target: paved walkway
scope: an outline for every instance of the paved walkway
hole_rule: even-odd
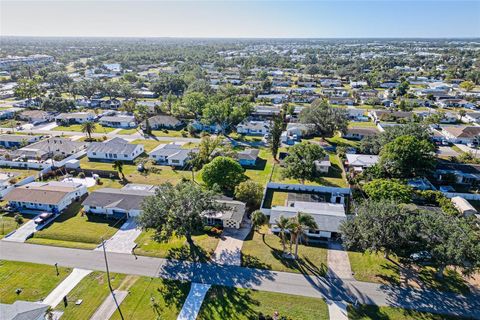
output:
[[[113,314],[117,311],[117,304],[121,306],[121,304],[128,294],[128,292],[124,291],[114,290],[113,295],[109,294],[100,307],[96,311],[90,319],[91,320],[101,320],[110,319]]]
[[[134,218],[129,218],[111,238],[105,241],[105,250],[109,252],[126,253],[132,254],[132,249],[136,246],[135,240],[141,233],[141,229],[137,228],[137,225]],[[104,251],[101,245],[94,250]]]
[[[211,284],[242,288],[246,288],[281,293],[320,298],[335,301],[343,300],[350,303],[356,301],[361,304],[399,307],[413,310],[460,316],[480,319],[480,293],[464,295],[421,288],[417,289],[363,282],[347,279],[323,277],[312,275],[281,272],[259,269],[208,263],[197,263],[140,256],[136,259],[132,254],[110,253],[108,257],[111,272],[188,281],[196,283]],[[13,242],[0,241],[0,259],[29,262],[52,265],[57,261],[59,266],[105,271],[103,252],[47,246]]]
[[[204,299],[207,292],[211,286],[210,284],[192,283],[190,291],[178,316],[176,320],[195,320],[197,317]]]
[[[327,301],[329,316],[330,320],[348,320],[348,316],[347,305],[345,302],[341,301]]]
[[[225,229],[214,253],[212,256],[212,260],[218,264],[225,265],[232,265],[241,266],[241,251],[243,244],[244,239],[247,237],[250,232],[251,228],[243,228],[239,229]]]
[[[90,270],[80,269],[75,267],[70,274],[70,275],[65,278],[41,303],[49,305],[53,308],[55,308],[72,289],[85,277],[93,271]]]

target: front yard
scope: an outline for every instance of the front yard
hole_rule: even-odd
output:
[[[209,261],[210,257],[214,251],[218,244],[219,240],[218,238],[205,234],[201,234],[193,236],[193,240],[196,247],[190,248],[184,237],[170,239],[168,242],[158,242],[153,239],[154,232],[151,230],[142,232],[138,238],[135,241],[138,245],[135,250],[135,254],[163,258],[171,258],[175,259],[201,261],[204,262]]]
[[[54,266],[44,265],[22,262],[17,262],[1,260],[0,263],[0,303],[5,303],[10,304],[17,300],[33,301],[37,301],[44,298],[62,281],[70,274],[71,270],[70,268],[59,267],[59,273],[58,277]],[[16,292],[17,288],[21,290],[18,294]]]
[[[63,131],[82,132],[82,125],[80,124],[71,124],[73,125],[65,126],[58,126],[52,129],[52,130],[57,131]],[[93,133],[97,133],[101,134],[104,133],[106,134],[113,131],[117,129],[118,128],[106,127],[101,125],[97,123],[93,132]]]
[[[159,278],[141,277],[137,277],[131,281],[134,283],[128,289],[129,293],[121,305],[121,309],[125,319],[151,319],[176,320],[190,289],[190,283],[164,279]],[[111,320],[122,319],[117,311],[111,318]]]
[[[0,217],[0,239],[1,239],[12,231],[16,229],[17,229],[17,224],[15,221],[14,215],[12,214],[1,214]],[[24,216],[23,217],[23,223],[25,224],[29,219]]]
[[[64,212],[48,226],[34,234],[34,237],[30,238],[27,242],[32,243],[86,249],[93,249],[99,245],[103,239],[108,239],[116,233],[122,224],[122,221],[107,219],[105,217],[97,215],[82,215],[81,206],[81,202],[75,202]]]
[[[435,276],[435,269],[428,266],[410,266],[403,264],[401,259],[393,256],[388,260],[384,258],[382,254],[353,252],[348,252],[348,254],[355,279],[361,281],[380,283],[397,285],[401,283],[416,287],[427,287],[433,289],[458,293],[467,293],[470,291],[467,279],[463,278],[460,273],[451,268],[447,268],[444,273],[444,278],[440,279]]]
[[[327,304],[321,299],[297,296],[293,295],[251,290],[231,288],[219,286],[212,286],[207,293],[199,314],[198,319],[207,320],[226,320],[233,319],[237,320],[258,319],[261,312],[264,316],[273,316],[276,311],[280,316],[289,319],[316,320],[329,319]]]
[[[319,276],[324,276],[327,271],[327,250],[324,246],[310,244],[306,245],[300,244],[298,250],[299,258],[296,260],[283,257],[282,248],[280,237],[273,234],[268,234],[268,228],[264,225],[259,232],[252,232],[244,242],[242,249],[242,266],[288,272],[302,273],[311,274]],[[294,244],[291,251],[295,250]]]
[[[375,320],[379,319],[386,320],[451,320],[460,319],[457,317],[434,314],[433,313],[421,312],[394,307],[381,307],[370,305],[361,305],[355,308],[351,306],[347,306],[349,320]]]
[[[63,320],[76,320],[89,319],[110,293],[107,280],[106,273],[100,272],[93,272],[88,275],[67,295],[68,304],[65,308],[63,302],[58,305],[56,309],[64,312],[61,318]],[[114,290],[118,288],[124,279],[129,276],[112,273],[110,276],[112,284]],[[78,300],[82,300],[82,304],[76,305],[74,302]]]

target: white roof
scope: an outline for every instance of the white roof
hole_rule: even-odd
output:
[[[380,156],[376,155],[358,154],[346,154],[347,161],[349,166],[368,167],[375,165],[378,161]]]
[[[314,219],[317,224],[319,230],[333,232],[338,232],[341,224],[346,218],[345,210],[343,205],[323,202],[309,202],[295,201],[292,206],[276,206],[272,207],[269,220],[270,224],[276,224],[276,221],[282,216],[289,218],[289,217],[293,217],[299,212],[310,214]]]

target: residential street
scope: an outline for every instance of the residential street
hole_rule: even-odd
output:
[[[233,266],[226,266],[185,262],[139,256],[137,259],[130,254],[114,253],[108,253],[108,260],[111,272],[185,280],[199,283],[223,285],[313,297],[323,297],[329,300],[353,302],[356,300],[360,303],[376,305],[386,305],[437,313],[450,314],[480,319],[480,294],[464,296],[451,293],[420,289],[416,290],[336,278],[325,278],[316,276],[264,270]],[[52,265],[57,262],[61,266],[105,271],[105,264],[102,251],[95,251],[63,248],[2,241],[0,245],[0,259],[30,262]]]

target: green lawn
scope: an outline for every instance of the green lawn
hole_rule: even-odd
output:
[[[184,260],[208,261],[211,255],[217,246],[219,241],[218,238],[204,234],[193,236],[193,240],[196,247],[190,249],[184,237],[171,239],[167,242],[158,242],[153,239],[154,232],[151,230],[142,232],[140,236],[135,241],[138,245],[135,251],[136,254],[141,255],[165,258],[172,258]]]
[[[329,319],[327,304],[322,299],[260,291],[222,287],[220,286],[212,286],[208,292],[202,305],[198,318],[204,320],[237,320],[258,319],[259,312],[266,316],[273,316],[276,311],[280,316],[289,319],[316,320]]]
[[[4,214],[0,215],[0,239],[2,238],[9,233],[17,228],[17,223],[16,223],[13,215],[11,214]],[[26,223],[29,219],[24,216],[23,217],[23,223]]]
[[[78,132],[82,132],[82,125],[80,124],[71,124],[73,125],[65,126],[58,126],[52,129],[52,130],[57,131],[67,131]],[[99,124],[96,124],[96,129],[95,127],[94,133],[108,133],[113,131],[117,129],[118,128],[106,127]]]
[[[78,320],[89,319],[94,313],[98,307],[102,304],[106,297],[110,294],[108,286],[108,282],[106,277],[106,273],[100,272],[92,272],[83,279],[67,296],[69,302],[67,307],[64,306],[63,302],[57,306],[56,310],[60,310],[64,312],[61,320]],[[119,274],[111,274],[112,286],[114,290],[117,289],[125,278],[125,275]],[[74,303],[78,300],[83,300],[79,306]]]
[[[190,283],[157,278],[143,277],[138,277],[128,290],[129,294],[121,304],[121,309],[125,319],[151,319],[176,320],[190,289]],[[121,319],[120,315],[116,312],[110,320],[116,320]],[[153,305],[152,298],[157,305]]]
[[[348,254],[353,273],[356,280],[369,282],[392,283],[398,284],[400,280],[398,265],[384,258],[382,254],[354,252],[349,251]]]
[[[61,246],[85,248],[92,248],[101,243],[102,238],[107,239],[114,235],[122,224],[122,221],[107,219],[102,216],[96,215],[86,215],[82,216],[81,206],[81,202],[75,202],[52,223],[42,230],[35,233],[33,238],[27,241],[28,242]],[[37,239],[43,239],[38,242]]]
[[[402,266],[400,263],[400,259],[392,256],[389,260],[385,259],[382,254],[367,253],[363,254],[358,252],[348,252],[349,257],[352,269],[355,279],[361,281],[381,283],[392,284],[400,284],[400,273]],[[410,281],[415,281],[423,286],[434,289],[445,291],[449,291],[457,293],[469,293],[469,288],[467,282],[458,272],[451,268],[447,268],[444,272],[444,278],[440,279],[436,277],[434,268],[427,266],[423,266],[410,270],[407,272],[416,278]]]
[[[358,141],[354,141],[343,138],[338,135],[333,136],[335,137],[329,138],[324,139],[330,143],[330,144],[338,146],[342,146],[358,148],[359,144],[359,142]]]
[[[269,179],[273,168],[273,157],[269,149],[265,148],[261,148],[259,153],[259,157],[257,160],[257,166],[254,168],[250,168],[246,169],[245,174],[252,180],[258,183],[263,186],[265,186]]]
[[[371,121],[367,122],[351,122],[348,124],[348,128],[376,128],[376,126],[374,122],[370,122]]]
[[[44,298],[62,281],[70,274],[71,270],[70,268],[59,267],[59,273],[58,277],[54,266],[37,264],[22,262],[17,262],[1,260],[0,263],[0,303],[5,303],[10,304],[17,300],[33,301],[37,301]],[[21,293],[17,294],[15,289],[21,289]]]
[[[124,135],[128,135],[137,133],[141,132],[140,129],[136,128],[131,128],[133,129],[123,129],[117,134]]]
[[[187,131],[181,130],[152,130],[152,135],[158,137],[190,137],[190,135]]]
[[[379,319],[386,320],[447,320],[461,319],[458,317],[453,317],[448,316],[416,311],[410,310],[394,307],[387,307],[383,306],[381,307],[369,305],[362,305],[355,308],[348,305],[348,316],[350,320],[375,320]]]
[[[289,272],[304,273],[313,274],[322,276],[326,274],[327,268],[327,249],[321,246],[307,245],[300,244],[298,250],[299,258],[295,260],[282,257],[282,247],[280,237],[272,234],[267,234],[267,227],[265,226],[258,232],[252,232],[244,242],[242,249],[242,266],[273,270]],[[295,250],[295,245],[292,249]]]

